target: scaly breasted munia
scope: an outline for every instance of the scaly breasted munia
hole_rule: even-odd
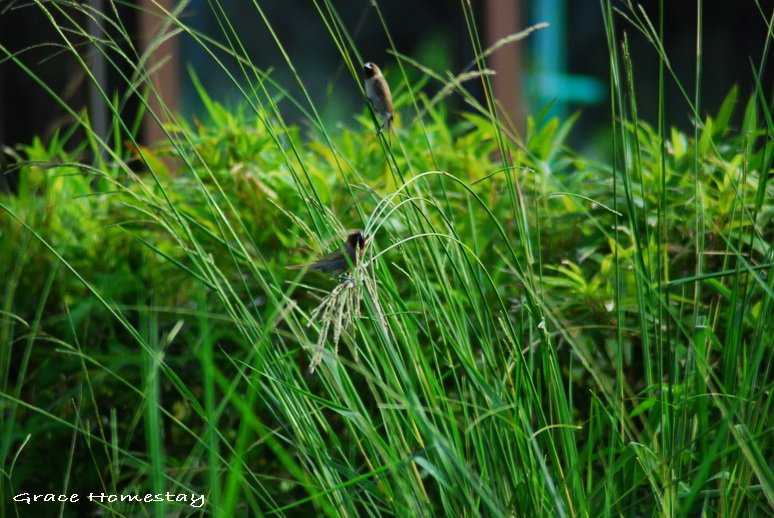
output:
[[[358,260],[362,257],[366,243],[366,238],[362,231],[356,231],[349,234],[341,249],[335,251],[320,258],[310,265],[304,264],[287,266],[287,269],[297,270],[306,268],[324,273],[330,273],[335,277],[339,277],[344,273],[348,271],[351,265],[358,265]]]
[[[391,94],[389,86],[377,65],[371,62],[366,62],[363,67],[364,73],[364,85],[367,99],[371,104],[374,111],[381,121],[379,131],[386,127],[389,139],[394,114]]]

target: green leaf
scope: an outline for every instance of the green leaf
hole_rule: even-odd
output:
[[[719,137],[726,133],[728,124],[733,113],[737,101],[738,91],[738,86],[734,85],[729,92],[723,102],[715,120],[714,131],[714,135]]]
[[[698,148],[698,152],[700,157],[706,156],[711,146],[713,130],[714,125],[712,117],[708,116],[705,122],[704,127],[702,131],[699,139]]]
[[[742,135],[749,135],[755,133],[758,128],[758,114],[754,95],[751,95],[746,105],[742,126]]]

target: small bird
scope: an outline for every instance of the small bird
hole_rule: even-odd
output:
[[[287,266],[286,269],[297,270],[306,268],[324,273],[331,273],[334,277],[339,278],[348,271],[351,265],[356,265],[359,259],[363,254],[367,240],[362,231],[358,230],[349,234],[341,249],[335,251],[320,258],[310,265],[303,264]]]
[[[378,66],[372,62],[368,62],[363,65],[364,75],[364,86],[367,98],[373,107],[374,111],[381,120],[379,131],[386,127],[388,134],[388,138],[390,138],[390,132],[394,115],[391,92],[389,87]]]

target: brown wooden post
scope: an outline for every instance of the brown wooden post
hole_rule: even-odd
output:
[[[510,43],[500,48],[488,57],[488,67],[496,71],[496,75],[491,78],[495,98],[502,107],[500,114],[506,123],[512,123],[517,132],[523,136],[525,125],[526,108],[524,99],[522,49],[523,41]],[[500,39],[523,29],[522,22],[522,0],[485,0],[484,6],[485,14],[485,35],[487,48],[493,45]]]
[[[162,105],[173,112],[177,111],[179,107],[179,51],[178,36],[167,38],[153,50],[146,64],[146,70],[154,70],[150,77],[153,86],[157,93],[151,92],[148,98],[149,110],[156,114],[162,122],[166,122],[166,118],[162,109]],[[165,12],[171,12],[175,6],[175,0],[140,0],[138,13],[139,17],[138,22],[141,49],[144,53],[159,37],[165,21]],[[143,123],[143,141],[147,146],[156,143],[166,138],[162,128],[150,114],[146,114]],[[165,29],[167,33],[175,27],[171,26]]]

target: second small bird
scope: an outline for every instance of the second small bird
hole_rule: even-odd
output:
[[[343,246],[343,248],[322,257],[307,267],[311,270],[315,270],[324,273],[329,273],[338,278],[348,271],[351,265],[356,266],[359,260],[362,256],[366,245],[366,238],[360,230],[349,234]],[[308,265],[297,265],[287,266],[287,269],[303,269]]]
[[[389,139],[394,114],[391,93],[389,87],[378,66],[372,62],[368,62],[363,65],[364,75],[364,86],[367,99],[371,104],[376,114],[381,120],[381,125],[379,131],[386,127]]]

